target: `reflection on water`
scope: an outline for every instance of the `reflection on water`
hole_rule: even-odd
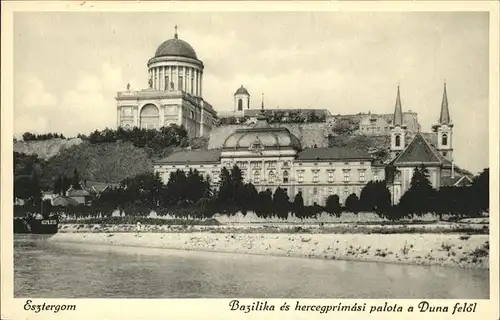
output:
[[[15,235],[14,246],[14,293],[16,297],[75,298],[272,298],[447,298],[469,299],[489,297],[489,270],[468,270],[462,269],[345,261],[317,260],[260,256],[179,251],[155,249],[133,248],[79,244],[63,244],[47,242],[47,236]]]

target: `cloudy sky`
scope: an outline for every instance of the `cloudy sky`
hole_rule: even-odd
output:
[[[179,37],[192,45],[205,65],[203,97],[219,111],[233,110],[233,93],[242,83],[252,95],[252,106],[258,109],[263,92],[266,107],[295,108],[325,108],[336,114],[365,112],[380,113],[393,113],[398,82],[401,87],[403,109],[417,111],[423,130],[427,131],[438,119],[444,82],[446,78],[451,117],[455,125],[454,143],[456,160],[459,165],[475,172],[488,166],[488,83],[489,21],[487,13],[395,13],[253,12],[99,13],[61,12],[15,13],[14,28],[14,128],[16,134],[24,132],[61,132],[69,136],[116,125],[115,95],[117,90],[124,90],[129,82],[133,90],[147,87],[147,61],[154,53],[158,45],[173,36],[173,25],[179,25]]]

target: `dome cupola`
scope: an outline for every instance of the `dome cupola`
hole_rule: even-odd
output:
[[[179,28],[175,25],[175,30],[174,37],[160,44],[157,49],[154,56],[148,61],[149,77],[149,87],[154,90],[167,91],[185,92],[200,98],[202,97],[202,89],[203,71],[204,67],[203,62],[199,60],[195,50],[189,43],[179,38],[177,30]]]

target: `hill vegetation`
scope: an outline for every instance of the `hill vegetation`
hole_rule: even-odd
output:
[[[112,183],[120,182],[127,178],[148,172],[152,172],[154,160],[164,157],[175,151],[187,147],[195,149],[206,148],[207,138],[188,139],[186,130],[182,127],[173,125],[159,130],[134,129],[130,131],[106,129],[101,131],[95,131],[87,135],[79,134],[77,139],[63,139],[59,138],[48,140],[17,141],[14,145],[14,152],[15,176],[29,179],[35,170],[43,189],[51,189],[56,178],[63,175],[70,177],[76,168],[80,173],[81,179]],[[32,136],[33,134],[28,133],[24,136]]]

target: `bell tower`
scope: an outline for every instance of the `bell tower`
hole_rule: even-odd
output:
[[[440,115],[439,120],[437,124],[433,126],[433,131],[437,133],[437,141],[436,150],[443,156],[451,162],[453,158],[453,147],[452,143],[453,129],[453,123],[452,123],[449,111],[447,93],[446,83],[444,83],[444,88],[441,107]]]
[[[397,90],[397,95],[394,114],[392,123],[390,127],[391,137],[391,144],[390,151],[392,157],[396,156],[405,149],[405,142],[406,126],[403,122],[402,103],[401,105],[400,91],[399,84]]]
[[[250,96],[247,90],[241,84],[241,87],[235,92],[234,97],[234,112],[243,114],[243,110],[245,109],[249,109],[250,107]]]

